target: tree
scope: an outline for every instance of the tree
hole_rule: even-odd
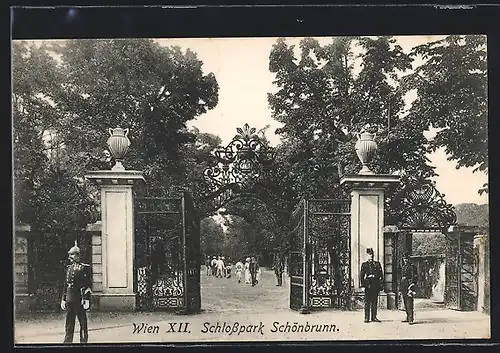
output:
[[[67,260],[67,250],[84,235],[86,226],[97,221],[98,217],[96,202],[88,192],[83,183],[75,179],[65,170],[51,167],[41,182],[41,187],[37,188],[34,195],[36,212],[30,223],[38,235],[33,241],[38,253],[36,268],[46,274],[60,273],[64,272],[64,265]],[[88,252],[92,249],[84,249]],[[62,276],[56,278],[61,279]]]
[[[187,128],[186,123],[216,106],[218,99],[218,85],[213,74],[203,75],[202,63],[191,50],[184,52],[178,47],[163,47],[148,39],[131,39],[123,40],[112,39],[108,40],[69,40],[59,45],[53,45],[52,50],[61,56],[61,69],[65,77],[57,103],[60,109],[65,112],[61,132],[65,144],[74,164],[81,165],[82,169],[109,168],[109,159],[105,154],[105,144],[110,127],[119,126],[130,129],[131,148],[125,163],[126,167],[143,170],[150,186],[159,194],[175,193],[186,188],[185,182],[186,166],[182,158],[182,146],[194,142],[195,136]]]
[[[489,227],[489,204],[484,204],[480,205],[473,203],[464,203],[453,206],[455,210],[457,217],[457,224],[462,225],[468,226],[472,226]]]
[[[488,172],[488,113],[486,36],[470,35],[463,36],[451,35],[442,40],[418,46],[413,49],[410,55],[423,57],[425,63],[416,68],[414,72],[406,77],[408,90],[416,90],[417,98],[412,104],[409,114],[408,119],[420,125],[438,129],[436,136],[429,143],[431,152],[444,147],[449,159],[457,162],[456,168],[467,167],[475,167],[474,172],[479,171]],[[488,191],[486,183],[479,193]]]
[[[225,237],[223,229],[221,224],[217,223],[213,218],[207,217],[202,220],[201,223],[200,233],[201,235],[201,253],[208,257],[213,255],[218,256],[224,252],[224,245]]]
[[[190,191],[194,198],[198,200],[211,192],[211,186],[204,174],[205,169],[215,164],[215,157],[212,152],[219,147],[221,143],[221,138],[215,135],[201,132],[195,126],[190,132],[194,137],[194,141],[184,144],[181,148],[181,154],[182,162],[185,167],[183,170],[182,176],[179,181],[184,188]]]
[[[435,174],[426,156],[428,151],[424,134],[428,126],[415,125],[403,116],[402,90],[399,85],[401,73],[411,69],[412,58],[407,55],[392,37],[344,37],[332,39],[331,44],[321,46],[317,40],[306,38],[300,42],[300,58],[295,57],[294,46],[288,46],[284,39],[279,39],[271,51],[269,69],[276,77],[275,83],[279,88],[277,93],[268,95],[274,118],[284,125],[275,132],[282,136],[282,146],[278,149],[281,154],[278,158],[280,165],[288,174],[283,173],[277,180],[281,180],[282,194],[292,197],[334,197],[339,194],[338,183],[340,174],[359,171],[360,164],[355,153],[356,132],[368,123],[377,132],[379,149],[373,162],[372,171],[384,173],[398,172],[404,175],[422,174],[428,176]],[[355,72],[355,62],[358,58],[361,62],[360,72]],[[359,49],[360,55],[354,56],[354,48]]]
[[[13,43],[12,58],[12,70],[13,146],[14,168],[13,172],[14,182],[14,204],[17,222],[32,223],[36,213],[36,201],[34,193],[40,188],[50,162],[47,152],[49,148],[44,140],[47,132],[57,128],[57,122],[58,112],[50,103],[51,94],[54,90],[55,83],[60,79],[60,75],[56,68],[54,59],[41,47],[21,41]]]
[[[219,211],[220,215],[228,216],[228,231],[226,235],[226,239],[228,244],[228,251],[237,252],[240,258],[243,256],[256,255],[260,257],[261,265],[269,264],[269,260],[274,252],[285,253],[284,247],[287,235],[288,217],[287,211],[276,207],[277,203],[266,203],[262,200],[251,197],[240,197],[230,202],[224,206],[224,211]],[[242,248],[239,250],[234,248]]]
[[[437,175],[427,156],[438,148],[445,147],[450,160],[457,160],[457,166],[476,166],[476,170],[487,171],[487,119],[485,38],[478,36],[450,36],[443,40],[417,47],[410,53],[405,53],[392,37],[351,37],[333,38],[330,44],[322,45],[310,37],[301,41],[299,50],[287,45],[285,39],[279,39],[270,52],[269,68],[276,78],[274,82],[279,88],[277,93],[268,95],[274,118],[284,125],[275,132],[282,136],[283,143],[277,148],[279,169],[275,171],[279,192],[283,198],[298,199],[305,197],[342,197],[338,187],[340,174],[356,172],[361,167],[355,152],[356,132],[368,124],[377,137],[378,150],[371,167],[375,173],[400,173],[402,184],[388,195],[387,205],[391,213],[397,214],[399,205],[397,198],[403,187],[423,178],[427,180]],[[403,97],[409,90],[416,90],[418,98],[414,101],[409,112],[405,112]],[[411,72],[412,63],[417,55],[427,60]],[[440,129],[434,139],[429,141],[424,134],[431,128]],[[479,191],[487,193],[487,184]],[[361,63],[356,68],[356,60]]]
[[[244,218],[236,215],[232,215],[226,218],[226,225],[228,228],[226,235],[225,249],[225,253],[235,261],[243,259],[250,256],[258,256],[261,252],[259,239],[260,239],[258,230]]]
[[[81,179],[87,169],[109,169],[111,161],[105,147],[109,127],[121,126],[129,128],[132,147],[125,163],[128,168],[136,168],[145,172],[148,183],[159,195],[189,189],[186,181],[193,182],[188,176],[194,160],[182,157],[190,153],[188,144],[195,144],[195,134],[187,129],[186,123],[217,105],[217,83],[213,74],[204,75],[201,68],[202,64],[191,50],[184,52],[178,47],[168,48],[162,47],[151,40],[69,40],[65,41],[40,45],[18,42],[13,47],[15,170],[17,211],[20,218],[29,222],[29,214],[34,215],[31,187],[40,184],[37,180],[51,162],[46,150],[54,147],[47,147],[46,137],[49,132],[53,137],[49,140],[58,152],[58,168],[70,171],[64,175]]]
[[[201,155],[193,159],[181,158],[189,154],[196,154],[193,149],[197,135],[186,128],[186,122],[214,107],[217,103],[217,82],[212,74],[204,75],[201,69],[202,64],[193,52],[188,50],[184,53],[180,48],[164,48],[150,40],[70,40],[56,43],[30,44],[23,42],[15,42],[13,48],[13,74],[15,191],[16,213],[18,219],[29,223],[36,210],[36,202],[33,198],[35,186],[42,187],[40,180],[50,165],[56,163],[59,169],[69,171],[63,175],[81,180],[87,169],[109,169],[111,161],[105,145],[108,128],[119,125],[131,129],[132,147],[125,163],[127,167],[144,170],[149,185],[160,194],[188,189],[186,181],[201,187],[192,181],[201,177],[189,178],[194,163],[200,162]],[[88,191],[93,191],[92,185],[87,184]],[[49,151],[56,151],[53,157]]]
[[[441,233],[417,233],[412,235],[412,254],[416,256],[446,254],[446,237]]]
[[[144,170],[149,185],[160,195],[187,189],[187,181],[197,185],[194,191],[202,193],[203,184],[193,182],[200,179],[199,170],[193,167],[207,156],[205,149],[196,145],[197,133],[187,130],[186,123],[217,105],[217,83],[213,74],[204,75],[201,68],[202,64],[192,51],[183,52],[178,48],[164,48],[150,40],[68,40],[62,42],[37,44],[17,41],[13,45],[13,91],[14,171],[16,220],[31,224],[33,232],[37,234],[37,255],[47,267],[35,266],[43,274],[61,268],[59,261],[66,257],[67,249],[88,223],[97,220],[95,188],[82,178],[88,169],[109,169],[112,162],[105,144],[109,128],[120,126],[130,129],[131,148],[125,162],[126,167]]]
[[[252,250],[252,244],[255,238],[255,231],[242,217],[231,215],[231,217],[226,218],[227,233],[226,233],[224,253],[234,261],[239,261],[254,253]]]

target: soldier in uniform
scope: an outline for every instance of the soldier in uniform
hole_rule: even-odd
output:
[[[416,267],[410,263],[409,257],[410,257],[409,253],[405,253],[403,257],[403,262],[401,270],[401,276],[402,276],[399,289],[402,296],[405,309],[406,313],[406,319],[401,322],[408,322],[410,325],[414,323],[414,305],[415,285],[417,274]]]
[[[380,322],[377,317],[377,305],[379,292],[383,289],[383,274],[380,262],[374,260],[374,253],[372,248],[368,248],[367,253],[369,257],[368,261],[364,262],[361,267],[360,275],[361,285],[364,289],[365,294],[364,297],[364,322],[366,323],[370,322],[370,312],[371,314],[371,322]]]
[[[75,317],[78,317],[80,328],[80,343],[87,343],[88,339],[88,331],[86,311],[90,308],[91,290],[92,283],[91,276],[90,265],[86,264],[80,262],[80,250],[75,241],[75,245],[68,252],[70,263],[67,268],[61,304],[61,309],[66,310],[65,334],[64,343],[72,343],[74,334],[75,322]]]

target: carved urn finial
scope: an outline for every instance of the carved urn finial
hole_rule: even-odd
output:
[[[118,127],[113,129],[109,129],[110,136],[107,141],[108,148],[115,160],[115,164],[112,169],[116,171],[125,170],[122,162],[127,152],[130,145],[130,141],[128,137],[129,128],[125,129]]]
[[[369,123],[363,127],[363,129],[357,134],[358,140],[355,145],[356,153],[362,164],[362,168],[358,174],[374,174],[367,165],[370,163],[378,148],[376,141],[375,143],[376,133],[370,133],[371,129]]]

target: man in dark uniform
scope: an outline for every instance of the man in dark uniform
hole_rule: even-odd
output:
[[[87,343],[88,339],[88,332],[86,310],[90,309],[91,289],[92,284],[91,279],[91,266],[80,262],[80,250],[75,241],[75,245],[68,251],[70,264],[67,268],[61,304],[61,308],[67,311],[65,326],[66,335],[65,333],[64,343],[72,343],[74,334],[75,322],[75,317],[78,317],[80,328],[80,343]]]
[[[283,265],[283,263],[280,255],[278,253],[276,256],[274,267],[274,271],[277,279],[277,283],[276,286],[282,286]]]
[[[406,313],[406,319],[401,322],[408,322],[410,325],[414,323],[414,305],[415,285],[417,274],[416,267],[410,263],[410,257],[409,253],[405,253],[403,257],[403,262],[401,270],[401,276],[402,276],[399,290],[402,295],[405,309]]]
[[[379,292],[383,289],[383,274],[380,262],[374,260],[374,253],[372,248],[368,248],[367,252],[369,259],[362,264],[360,274],[361,285],[364,289],[365,294],[364,297],[364,322],[366,323],[370,322],[370,312],[371,314],[371,322],[380,322],[377,317],[377,308]]]
[[[249,267],[250,272],[251,276],[252,286],[255,286],[257,283],[258,285],[257,274],[259,268],[258,261],[257,263],[256,257],[252,256],[251,259]]]

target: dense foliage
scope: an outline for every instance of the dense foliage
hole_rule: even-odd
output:
[[[480,205],[473,203],[463,203],[454,206],[457,217],[457,224],[461,225],[470,226],[476,226],[489,228],[489,204],[484,204]]]
[[[219,256],[226,253],[225,242],[226,237],[223,229],[220,223],[216,222],[213,218],[208,217],[201,220],[201,251],[202,255],[207,256]]]
[[[407,77],[407,88],[416,90],[417,98],[413,103],[407,118],[425,128],[432,127],[438,129],[436,136],[429,142],[430,151],[434,151],[439,148],[445,148],[449,160],[456,161],[456,167],[475,167],[475,171],[488,172],[488,94],[486,37],[473,35],[465,36],[451,35],[442,40],[418,46],[412,50],[411,56],[420,56],[426,61]],[[482,191],[487,192],[487,184]]]
[[[412,235],[412,255],[416,256],[435,255],[442,255],[446,253],[446,238],[444,234],[438,233],[418,233]]]
[[[216,106],[218,99],[218,85],[213,74],[203,74],[202,63],[192,51],[183,51],[177,47],[163,47],[148,39],[131,40],[70,40],[42,43],[18,41],[13,43],[13,104],[15,207],[17,222],[31,224],[37,243],[47,245],[47,251],[40,251],[40,263],[52,257],[64,262],[66,255],[66,246],[74,241],[87,224],[99,219],[97,197],[97,189],[83,179],[86,170],[109,169],[113,162],[105,147],[109,128],[119,126],[130,129],[131,148],[125,162],[125,168],[143,170],[149,186],[160,196],[188,189],[195,195],[206,193],[202,172],[203,166],[211,162],[210,151],[221,142],[218,137],[187,129],[187,123]],[[52,265],[49,269],[62,268]]]
[[[297,196],[328,196],[341,172],[356,172],[360,166],[354,147],[357,132],[368,123],[377,134],[378,153],[372,167],[375,172],[389,173],[396,172],[412,173],[417,171],[432,174],[432,167],[427,164],[424,129],[414,129],[414,123],[402,118],[404,105],[401,91],[398,86],[400,73],[410,69],[412,60],[391,37],[365,38],[344,37],[332,39],[331,44],[321,46],[315,39],[303,39],[300,44],[300,58],[295,57],[294,48],[281,39],[275,44],[270,55],[270,69],[276,76],[275,84],[281,89],[275,94],[269,94],[269,102],[275,119],[284,125],[276,132],[283,136],[283,147],[289,151],[286,158],[290,167],[288,176],[283,175],[285,183],[294,185]],[[360,54],[354,55],[354,48],[361,49]],[[388,128],[388,119],[390,119],[390,132]],[[354,65],[360,61],[360,68]]]

